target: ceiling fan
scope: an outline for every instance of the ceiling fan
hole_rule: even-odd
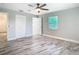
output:
[[[44,7],[48,4],[44,4],[36,3],[38,4],[34,4],[37,6],[35,8],[39,14],[41,9],[42,10],[48,11],[50,9],[44,8],[42,7]],[[33,7],[35,6],[30,4],[27,6]]]

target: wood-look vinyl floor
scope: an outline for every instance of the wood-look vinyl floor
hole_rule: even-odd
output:
[[[18,39],[11,41],[8,42],[8,47],[0,49],[0,54],[3,55],[79,55],[79,44],[66,41],[57,39],[51,38],[44,36],[35,36],[37,37],[32,37],[26,38],[26,37]]]

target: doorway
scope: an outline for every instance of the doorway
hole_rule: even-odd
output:
[[[7,13],[0,13],[0,48],[6,47],[7,45]]]
[[[33,36],[37,35],[41,35],[41,18],[32,18],[32,34]]]

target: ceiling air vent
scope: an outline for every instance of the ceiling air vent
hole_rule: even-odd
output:
[[[23,10],[18,10],[21,12],[23,12]]]

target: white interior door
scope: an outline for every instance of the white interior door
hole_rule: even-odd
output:
[[[33,18],[32,22],[32,26],[33,30],[32,28],[32,34],[35,35],[41,35],[41,18]]]
[[[9,14],[5,13],[1,13],[0,11],[0,48],[8,47],[7,46],[7,15]]]
[[[6,33],[7,31],[7,14],[5,13],[0,13],[0,33],[3,32],[1,33]]]
[[[16,22],[15,26],[16,32],[16,38],[18,38],[26,36],[26,17],[21,15],[16,15],[16,21],[14,22]]]

